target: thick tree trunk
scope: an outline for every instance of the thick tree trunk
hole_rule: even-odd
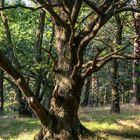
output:
[[[136,60],[134,60],[133,63],[133,79],[132,77],[133,81],[133,91],[135,95],[136,99],[136,104],[140,104],[140,79],[139,81],[140,77],[140,68],[139,70],[140,64],[140,60],[138,59]],[[136,56],[140,54],[140,14],[136,13],[138,14],[135,14],[135,22],[136,38],[134,44],[134,55]]]
[[[40,140],[38,139],[40,136],[40,139],[48,140],[52,139],[53,140],[77,140],[84,135],[85,137],[87,132],[88,133],[87,129],[82,126],[78,117],[78,107],[79,109],[81,91],[84,81],[81,79],[77,77],[76,81],[72,79],[68,76],[64,74],[59,74],[57,73],[56,81],[56,85],[54,90],[53,92],[53,96],[51,100],[51,106],[50,110],[52,117],[52,122],[47,129],[42,129],[42,130],[35,138],[35,140]],[[43,134],[43,131],[44,132],[46,133]]]
[[[3,90],[3,72],[4,71],[0,70],[0,114],[3,114],[3,110],[4,108],[3,107],[4,103]]]
[[[35,140],[78,140],[82,138],[80,137],[85,137],[88,132],[86,128],[81,124],[78,115],[78,109],[80,104],[80,100],[81,92],[85,79],[86,78],[81,78],[81,76],[77,74],[73,78],[72,73],[73,67],[75,62],[74,58],[75,56],[72,57],[72,53],[69,46],[68,41],[70,36],[69,32],[60,26],[59,25],[55,27],[55,33],[57,50],[59,58],[58,61],[57,65],[55,67],[55,77],[56,83],[52,96],[50,110],[51,115],[49,124],[47,128],[42,129],[39,133],[35,138]]]

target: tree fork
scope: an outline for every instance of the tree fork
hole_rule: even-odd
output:
[[[0,53],[0,57],[1,59],[0,64],[0,68],[7,72],[7,73],[15,82],[22,92],[30,106],[36,115],[37,115],[44,126],[47,127],[47,126],[49,122],[50,114],[48,110],[45,110],[43,106],[39,103],[37,99],[35,99],[34,95],[26,83],[24,79],[21,74],[16,71],[10,62],[2,53],[1,51]]]

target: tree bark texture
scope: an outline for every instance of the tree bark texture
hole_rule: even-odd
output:
[[[64,48],[70,46],[67,46],[67,42],[69,39],[69,34],[61,27],[56,25],[55,30],[56,44],[57,46],[59,58],[57,65],[56,67],[55,65],[55,76],[56,84],[53,93],[51,101],[50,111],[52,116],[53,116],[51,122],[46,130],[44,137],[45,140],[50,139],[75,140],[80,139],[80,135],[83,135],[86,131],[84,130],[86,130],[81,124],[77,112],[78,114],[79,103],[80,105],[80,99],[82,87],[84,83],[84,79],[83,79],[78,75],[77,75],[73,78],[72,76],[71,78],[72,69],[73,65],[71,60],[72,56],[71,51],[69,51],[69,48]]]

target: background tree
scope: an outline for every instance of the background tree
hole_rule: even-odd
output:
[[[86,81],[84,86],[85,86],[83,90],[83,99],[81,103],[81,106],[86,107],[84,106],[90,105],[90,107],[93,103],[89,101],[93,99],[90,99],[90,91],[91,87],[90,89],[91,84],[92,80],[91,82],[92,78],[93,77],[89,76]]]
[[[120,97],[118,89],[118,62],[115,58],[115,60],[112,60],[112,65],[111,69],[112,77],[111,85],[112,93],[112,100],[110,112],[113,113],[120,113],[120,106],[119,101],[120,103]],[[120,16],[118,15],[115,16],[117,28],[116,35],[115,39],[116,45],[121,45],[122,39],[123,26],[121,22]],[[113,47],[112,49],[114,49]]]
[[[3,79],[4,77],[3,72],[4,71],[0,70],[0,114],[3,114],[3,111],[4,107],[3,109],[4,104],[4,100],[3,89]]]
[[[140,60],[134,60],[133,63],[133,91],[136,97],[136,104],[140,104],[140,79],[139,81],[140,77]],[[135,26],[136,37],[134,43],[134,55],[136,56],[140,54],[140,14],[138,13],[134,14],[135,17],[134,18],[135,22],[134,20],[135,23],[134,28]]]

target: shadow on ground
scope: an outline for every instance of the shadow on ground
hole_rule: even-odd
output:
[[[79,115],[81,120],[86,127],[91,130],[95,132],[96,132],[97,136],[96,140],[136,140],[140,140],[140,106],[125,105],[120,108],[122,109],[120,114],[110,114],[109,107],[91,108],[83,108],[79,111]]]
[[[33,118],[22,118],[6,117],[0,116],[0,137],[2,140],[6,140],[12,138],[17,139],[15,138],[22,134],[26,132],[31,133],[33,133],[36,129],[36,131],[40,129],[38,128],[42,128],[41,127],[38,120]]]

